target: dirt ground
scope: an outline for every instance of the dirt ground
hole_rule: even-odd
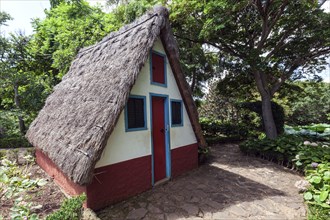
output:
[[[38,165],[34,164],[28,170],[31,174],[31,179],[43,178],[47,180],[47,184],[41,187],[32,190],[26,191],[24,195],[28,196],[29,200],[25,200],[28,202],[33,202],[34,206],[38,205],[42,205],[41,209],[36,209],[34,212],[38,214],[41,220],[42,219],[51,213],[59,208],[62,202],[66,197],[59,188],[54,182]],[[0,201],[0,213],[4,218],[5,220],[10,219],[10,208],[13,207],[14,199],[6,199],[2,198]],[[25,155],[24,149],[19,149],[18,156],[21,158],[24,153]],[[25,165],[20,165],[20,169],[26,169]]]

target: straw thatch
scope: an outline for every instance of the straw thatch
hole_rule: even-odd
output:
[[[87,184],[91,181],[94,168],[96,163],[99,159],[109,137],[115,126],[120,114],[125,106],[130,92],[140,71],[147,59],[150,51],[157,37],[160,37],[163,43],[195,132],[200,145],[204,146],[205,144],[198,121],[197,112],[188,86],[182,73],[179,63],[177,45],[173,37],[168,20],[168,12],[166,8],[158,6],[138,19],[133,23],[125,26],[118,31],[110,34],[97,44],[80,50],[72,64],[68,73],[63,77],[62,82],[55,86],[53,93],[47,99],[45,105],[31,125],[26,135],[32,145],[42,150],[71,180],[81,185]]]

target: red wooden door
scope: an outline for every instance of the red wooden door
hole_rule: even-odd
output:
[[[152,97],[152,132],[153,148],[154,170],[154,182],[156,182],[165,178],[166,176],[166,164],[165,141],[165,114],[164,110],[165,98],[161,97]]]

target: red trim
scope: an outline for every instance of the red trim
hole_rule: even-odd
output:
[[[123,200],[127,198],[147,190],[152,187],[151,182],[151,155],[142,157],[110,165],[104,167],[96,168],[94,172],[95,176],[91,184],[87,186],[87,207],[91,208],[95,210],[99,209],[106,206]]]
[[[35,155],[36,153],[36,161],[41,168],[51,176],[58,185],[68,194],[72,196],[82,194],[84,191],[86,194],[86,187],[84,186],[79,185],[70,180],[56,165],[52,162],[48,156],[44,154],[41,150],[37,149]]]
[[[184,173],[190,170],[194,169],[198,167],[198,144],[196,143],[197,144],[193,144],[177,148],[171,150],[171,161],[172,177],[175,177]]]

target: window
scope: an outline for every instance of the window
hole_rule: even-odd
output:
[[[150,73],[151,71],[151,84],[153,84],[161,86],[166,87],[166,59],[165,55],[159,53],[154,51],[152,51],[151,54]]]
[[[171,100],[171,125],[174,126],[183,126],[183,114],[182,101],[180,100]]]
[[[146,98],[143,96],[130,96],[125,109],[125,121],[126,131],[144,130],[147,129],[146,122],[146,108],[145,106],[146,102]]]

